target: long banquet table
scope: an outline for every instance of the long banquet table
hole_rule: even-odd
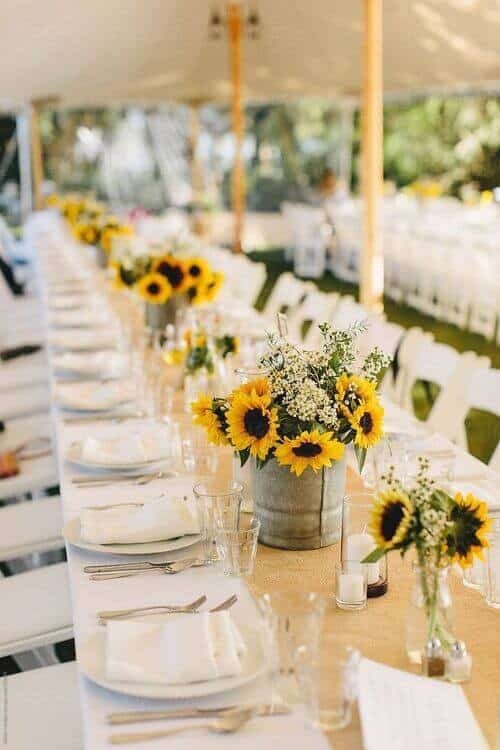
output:
[[[256,616],[254,596],[269,591],[311,590],[320,592],[328,598],[327,625],[343,643],[358,646],[364,656],[401,669],[409,669],[405,651],[405,626],[412,575],[409,561],[402,562],[394,553],[390,559],[390,581],[388,595],[370,602],[366,611],[350,613],[336,609],[333,598],[334,565],[338,557],[338,546],[307,552],[290,552],[259,546],[254,575],[247,581],[225,578],[215,569],[192,569],[175,576],[152,574],[110,581],[91,582],[82,570],[85,564],[127,560],[112,555],[102,556],[68,545],[67,550],[77,658],[87,639],[99,629],[96,614],[99,610],[126,608],[163,603],[185,603],[205,593],[212,607],[235,592],[238,596],[237,605],[248,619]],[[457,578],[452,584],[459,636],[466,641],[474,658],[473,679],[464,689],[483,731],[490,743],[494,742],[500,657],[497,612],[488,609],[479,594],[464,587]],[[68,424],[54,406],[52,414],[56,442],[63,514],[65,522],[77,516],[84,505],[97,505],[128,500],[144,500],[165,491],[183,493],[191,489],[194,478],[189,476],[155,481],[143,487],[133,487],[117,484],[99,489],[79,489],[71,480],[80,472],[64,459],[69,444],[90,434],[98,438],[118,429],[125,433],[132,423],[125,421],[119,425],[96,421],[88,424]],[[288,716],[254,719],[237,735],[222,736],[201,732],[190,732],[167,740],[174,750],[201,748],[205,749],[229,747],[272,749],[278,741],[285,741],[288,747],[321,750],[328,747],[328,741],[319,731],[309,726],[302,712],[298,710]],[[155,709],[160,702],[129,697],[99,687],[80,674],[80,696],[86,750],[98,750],[109,747],[110,728],[106,721],[107,714],[114,711]],[[264,702],[269,695],[269,685],[264,677],[234,692],[191,701],[172,702],[172,705],[220,706],[243,702]],[[332,745],[339,750],[356,750],[363,746],[357,717],[349,728],[332,736]],[[230,453],[223,449],[220,462],[220,473],[230,473]],[[351,472],[348,481],[347,492],[360,480]],[[137,730],[158,728],[158,724],[140,724]],[[132,745],[140,749],[156,745],[152,742]],[[178,400],[177,418],[186,420]],[[183,557],[183,550],[167,557]]]

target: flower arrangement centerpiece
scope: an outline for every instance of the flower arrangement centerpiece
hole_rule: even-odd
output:
[[[420,458],[419,472],[411,485],[407,486],[397,479],[392,468],[383,478],[385,487],[376,499],[372,508],[369,529],[377,546],[362,562],[375,562],[388,552],[398,549],[403,557],[410,549],[416,552],[416,581],[411,603],[420,611],[411,613],[408,622],[407,649],[411,661],[420,661],[421,651],[429,640],[438,638],[445,650],[454,642],[453,625],[450,615],[451,598],[447,589],[446,577],[449,566],[455,562],[464,568],[472,565],[475,557],[483,560],[483,551],[488,545],[487,535],[492,525],[486,504],[471,494],[450,493],[438,487],[435,481],[429,477],[429,459]],[[416,620],[421,617],[420,625]]]
[[[306,549],[324,546],[339,541],[341,508],[345,482],[344,447],[353,444],[361,469],[368,449],[381,439],[383,424],[383,410],[377,398],[377,378],[389,363],[389,358],[378,349],[373,350],[358,366],[357,336],[365,330],[361,323],[346,330],[335,330],[326,323],[320,326],[323,342],[319,351],[301,350],[282,337],[269,335],[269,350],[261,359],[262,376],[245,383],[225,397],[201,395],[193,405],[194,421],[206,429],[209,440],[220,445],[231,445],[238,453],[243,466],[249,459],[255,508],[261,520],[261,541],[269,545],[293,549]]]
[[[175,322],[176,311],[184,306],[206,304],[215,300],[223,284],[223,274],[214,270],[206,259],[200,256],[191,255],[188,248],[171,244],[168,252],[156,250],[148,256],[143,257],[140,266],[134,261],[134,274],[129,273],[132,262],[115,257],[111,263],[118,283],[123,283],[128,286],[132,286],[137,293],[146,303],[146,319],[151,328],[162,328]]]

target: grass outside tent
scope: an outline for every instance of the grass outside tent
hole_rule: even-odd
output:
[[[435,319],[401,303],[384,298],[384,310],[388,320],[408,329],[417,326],[432,333],[436,341],[449,344],[460,352],[472,351],[490,358],[493,367],[500,368],[500,349],[492,342],[477,334],[462,330],[455,326]],[[478,410],[470,410],[466,420],[467,437],[470,452],[487,463],[500,438],[500,418]],[[279,275],[285,271],[293,271],[292,265],[284,261],[284,252],[280,248],[252,253],[248,256],[253,260],[265,263],[267,270],[267,277],[256,304],[258,309],[262,309]],[[421,382],[416,382],[413,393],[414,409],[418,418],[425,419],[439,390],[435,385],[428,386]],[[344,295],[348,294],[358,298],[358,287],[337,278],[328,272],[320,279],[315,282],[320,290],[327,292],[337,292]]]

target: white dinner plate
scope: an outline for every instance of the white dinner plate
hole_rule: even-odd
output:
[[[98,404],[91,404],[92,393],[90,395],[87,405],[77,403],[77,400],[72,400],[70,395],[67,401],[68,396],[64,394],[63,386],[56,394],[55,400],[57,404],[61,409],[73,412],[83,413],[98,414],[112,410],[120,406],[128,405],[133,401],[133,397],[131,393],[120,392],[110,393],[107,401],[102,401]],[[88,380],[84,385],[90,389],[94,388],[97,394],[104,385],[97,381]]]
[[[249,626],[246,622],[236,622],[247,648],[242,660],[243,672],[238,676],[181,685],[168,685],[109,680],[106,675],[106,661],[105,657],[106,639],[106,634],[104,630],[98,632],[91,636],[79,651],[78,659],[80,668],[87,677],[100,686],[115,692],[133,696],[154,699],[172,699],[197,698],[233,690],[242,686],[264,674],[268,669],[261,637],[258,630]]]
[[[166,454],[162,457],[151,460],[129,463],[101,463],[89,461],[81,457],[82,446],[81,442],[75,442],[70,445],[66,453],[66,459],[72,463],[82,468],[104,470],[138,471],[156,468],[167,461],[172,458],[171,454]],[[119,418],[119,413],[116,418]]]
[[[170,552],[191,546],[199,542],[201,538],[199,534],[185,535],[174,539],[152,542],[121,544],[95,544],[85,541],[81,536],[81,527],[80,518],[76,517],[67,523],[63,529],[62,534],[65,541],[77,547],[90,551],[107,554],[126,555],[146,555]]]

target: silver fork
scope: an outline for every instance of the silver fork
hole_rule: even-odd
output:
[[[144,486],[155,480],[166,478],[172,478],[178,476],[177,472],[171,471],[160,471],[155,473],[142,474],[138,475],[122,475],[106,477],[92,478],[76,478],[71,481],[79,488],[91,488],[105,486],[118,483],[127,483],[139,486]]]
[[[97,617],[102,621],[110,619],[115,619],[141,613],[170,612],[174,613],[179,612],[194,612],[207,601],[207,597],[204,595],[190,603],[185,605],[157,605],[121,610],[117,610],[101,611],[97,613]]]
[[[180,607],[176,609],[172,607],[162,606],[156,606],[126,610],[121,610],[107,611],[97,613],[100,623],[104,625],[108,620],[123,619],[136,615],[144,615],[157,614],[162,612],[175,614],[178,613],[193,613],[197,612],[199,607],[206,601],[206,597],[201,597],[200,599],[185,607]],[[224,611],[234,606],[238,599],[237,595],[233,594],[218,605],[208,610],[211,612],[217,612]],[[197,605],[195,609],[192,605]],[[197,603],[201,600],[201,604]]]
[[[152,572],[159,572],[168,575],[173,575],[182,572],[187,569],[193,567],[201,567],[208,564],[205,560],[191,559],[193,560],[186,560],[170,562],[155,565],[154,567],[150,567],[125,571],[98,572],[90,575],[89,577],[91,581],[110,580],[131,577]]]

